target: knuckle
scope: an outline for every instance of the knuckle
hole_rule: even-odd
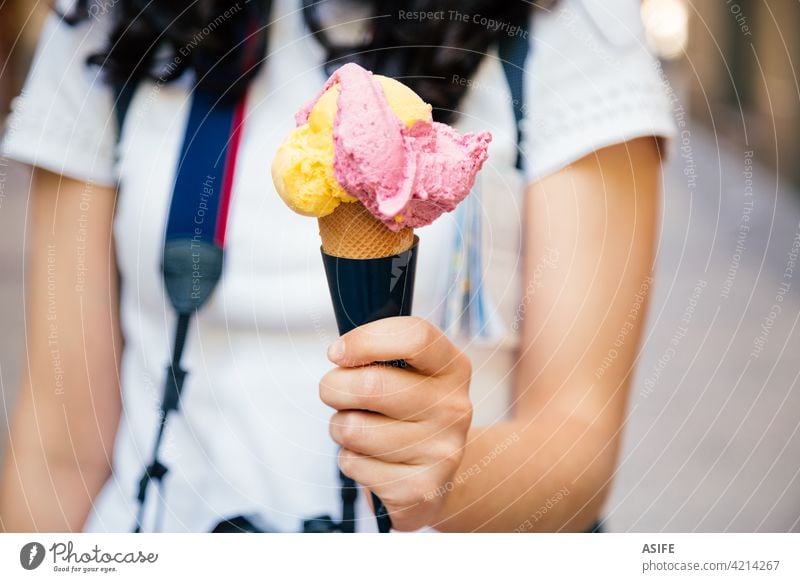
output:
[[[438,464],[447,460],[457,453],[459,446],[455,439],[446,437],[442,437],[430,443],[425,447],[428,460],[433,463]]]
[[[470,358],[463,352],[459,350],[456,363],[456,370],[460,373],[463,378],[463,380],[468,389],[470,379],[471,379],[473,370],[472,369],[472,363]]]
[[[452,437],[443,440],[441,447],[441,458],[446,461],[451,461],[460,462],[464,449],[464,439],[459,437],[452,436]]]
[[[474,412],[474,408],[472,403],[470,399],[467,397],[461,399],[460,412],[459,417],[462,421],[468,427],[471,425]]]
[[[363,443],[364,437],[364,424],[357,418],[355,414],[348,414],[341,417],[338,430],[339,436],[339,443],[346,448],[357,448]]]
[[[413,356],[427,349],[436,339],[436,329],[427,321],[420,318],[413,318],[415,319],[409,340],[409,349]]]
[[[460,395],[452,395],[445,400],[443,408],[447,417],[451,423],[458,425],[463,423],[469,425],[471,422],[473,414],[473,406],[471,401],[468,396]]]
[[[472,363],[470,358],[462,351],[456,348],[456,352],[448,362],[448,367],[449,375],[452,379],[459,390],[468,391],[472,376]]]
[[[452,451],[450,456],[443,460],[442,469],[444,473],[454,478],[458,470],[462,463],[464,455],[464,447],[455,447]]]

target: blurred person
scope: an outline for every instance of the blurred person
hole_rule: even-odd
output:
[[[628,390],[643,323],[657,228],[662,141],[674,132],[656,63],[644,48],[637,1],[564,0],[532,9],[528,3],[423,1],[412,4],[330,0],[322,3],[202,0],[189,2],[61,2],[44,27],[34,64],[7,127],[4,154],[34,167],[26,290],[27,315],[25,379],[14,412],[0,487],[0,523],[6,531],[128,531],[137,521],[137,488],[152,449],[174,319],[159,274],[165,226],[190,100],[199,86],[224,98],[247,98],[233,191],[225,269],[220,286],[190,328],[184,359],[188,374],[180,410],[166,426],[163,457],[169,471],[150,493],[143,529],[152,530],[154,514],[164,531],[209,531],[234,517],[258,514],[274,531],[297,531],[314,515],[339,516],[338,468],[384,499],[397,530],[484,531],[585,531],[597,523],[614,472]],[[349,60],[402,81],[434,106],[434,116],[464,131],[487,128],[494,134],[489,161],[481,175],[487,288],[499,329],[490,343],[450,338],[439,329],[456,221],[442,220],[422,231],[414,317],[394,318],[360,327],[337,341],[313,223],[285,210],[269,178],[269,165],[298,108],[314,96],[330,70]],[[526,44],[523,102],[516,104],[496,50],[509,39]],[[121,132],[117,128],[119,85],[134,87]],[[374,529],[366,494],[359,497],[357,531]],[[361,365],[406,358],[410,369]],[[518,142],[516,114],[524,133]]]

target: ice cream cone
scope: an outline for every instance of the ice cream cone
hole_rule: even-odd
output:
[[[336,70],[316,98],[305,105],[294,117],[298,127],[289,134],[273,160],[272,175],[277,192],[290,208],[303,215],[317,217],[322,244],[322,257],[339,332],[342,336],[357,327],[384,318],[411,315],[418,242],[413,230],[430,224],[442,213],[452,211],[468,194],[488,154],[489,132],[462,135],[450,127],[432,120],[432,107],[407,87],[393,79],[375,75],[351,62]],[[372,494],[380,532],[390,531],[391,521],[384,505]],[[353,489],[347,483],[342,490]]]
[[[396,232],[388,229],[384,224],[373,216],[360,202],[342,203],[329,215],[319,219],[319,229],[323,251],[327,254],[342,258],[361,259],[380,258],[399,254],[411,248],[414,242],[414,234],[412,228],[404,228]]]
[[[394,232],[376,218],[361,203],[341,203],[332,214],[319,219],[323,261],[339,333],[343,335],[361,325],[387,317],[411,315],[418,241],[410,227]],[[371,497],[380,532],[388,532],[391,528],[391,519],[383,502],[372,492]],[[349,487],[355,485],[352,480],[344,476]]]
[[[344,334],[356,327],[383,318],[410,314],[413,296],[418,240],[409,227],[396,232],[390,230],[359,203],[343,203],[330,215],[319,219],[320,233],[322,240],[322,255],[329,288],[340,334]]]

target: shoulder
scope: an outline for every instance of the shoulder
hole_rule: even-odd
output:
[[[86,21],[73,26],[67,24],[54,11],[47,17],[41,32],[35,55],[21,93],[13,102],[2,146],[3,154],[14,159],[78,179],[112,185],[114,181],[113,170],[113,153],[116,137],[113,115],[113,101],[111,92],[101,79],[100,71],[85,64],[88,56],[101,50],[107,41],[109,25],[108,14],[94,11]],[[60,7],[70,3],[58,2]]]
[[[659,63],[648,50],[639,11],[639,0],[560,0],[549,9],[535,10],[531,32],[531,59],[525,82],[527,113],[524,126],[524,150],[528,179],[534,180],[559,169],[597,149],[648,135],[669,138],[675,134],[669,102],[675,98]]]

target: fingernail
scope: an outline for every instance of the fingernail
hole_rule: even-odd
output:
[[[345,347],[343,339],[338,339],[328,348],[327,355],[331,361],[336,362],[340,360],[344,355],[345,351]]]

